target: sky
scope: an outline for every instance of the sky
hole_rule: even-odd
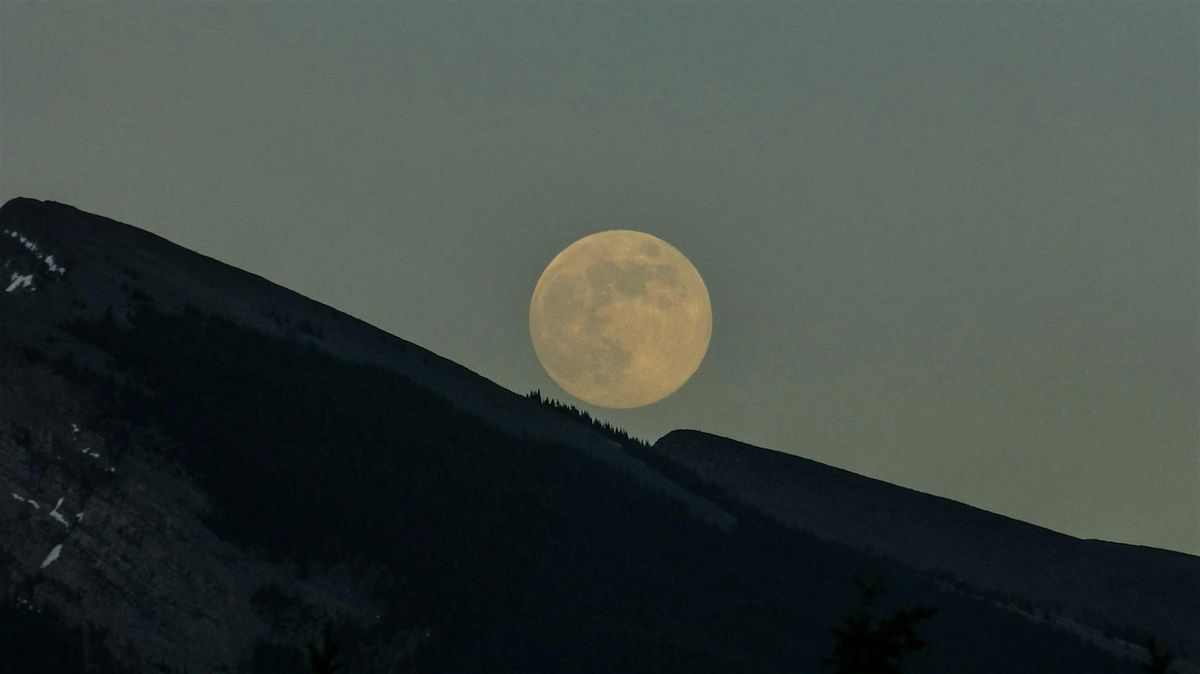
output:
[[[444,355],[517,392],[540,388],[652,441],[673,428],[699,429],[803,456],[1076,535],[1200,553],[1200,3],[327,3],[31,3],[0,1],[0,199],[23,196],[60,201],[128,223],[277,282]],[[670,242],[693,262],[708,286],[715,318],[708,356],[688,385],[660,403],[633,410],[598,410],[573,400],[544,373],[529,342],[528,309],[535,282],[554,254],[586,234],[609,229],[641,230]]]

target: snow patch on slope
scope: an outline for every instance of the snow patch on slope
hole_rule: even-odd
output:
[[[61,264],[55,255],[45,252],[44,247],[31,239],[14,230],[4,229],[0,235],[17,243],[24,249],[23,253],[34,258],[33,269],[27,264],[17,264],[15,260],[3,260],[3,267],[9,275],[5,289],[5,293],[11,293],[21,290],[32,292],[37,290],[35,283],[41,276],[41,265],[44,264],[47,272],[53,277],[61,278],[66,273],[66,267]]]
[[[14,492],[12,495],[17,501],[27,503],[31,505],[35,510],[40,510],[40,505],[34,500],[25,498]]]
[[[55,546],[51,550],[40,566],[43,569],[47,567],[60,557],[63,545],[60,543]]]
[[[59,522],[65,527],[69,528],[70,526],[66,518],[58,511],[65,499],[60,497],[57,502],[53,510],[49,514],[49,516]]]
[[[37,289],[32,287],[33,274],[21,275],[16,272],[12,272],[10,278],[10,283],[4,292],[10,293],[23,287],[29,287],[33,290]]]
[[[2,232],[20,243],[41,262],[45,263],[51,273],[55,273],[59,275],[65,274],[66,268],[56,263],[53,255],[40,252],[41,248],[37,243],[16,231],[6,229]]]

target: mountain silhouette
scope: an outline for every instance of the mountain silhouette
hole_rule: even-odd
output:
[[[792,527],[860,549],[867,549],[917,568],[1042,607],[1058,607],[1059,616],[1088,624],[1115,627],[1127,622],[1194,648],[1200,647],[1200,570],[1193,556],[1166,550],[1072,537],[940,497],[933,496],[795,456],[695,431],[673,431],[654,444],[653,450],[736,499]]]
[[[692,431],[676,431],[648,446],[533,397],[517,394],[414,344],[250,274],[191,252],[144,231],[58,203],[17,198],[0,207],[0,570],[0,672],[299,672],[308,666],[315,634],[336,640],[338,672],[816,672],[824,667],[843,617],[856,607],[858,575],[888,578],[887,606],[922,605],[938,609],[920,628],[925,646],[904,665],[911,672],[1135,672],[1146,653],[1138,644],[1154,633],[1175,653],[1177,671],[1195,671],[1200,559],[1179,553],[1079,539],[795,457]]]

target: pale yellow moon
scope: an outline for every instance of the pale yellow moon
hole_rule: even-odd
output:
[[[530,333],[537,356],[550,377],[571,395],[594,405],[611,408],[632,408],[651,404],[673,394],[693,375],[705,357],[713,329],[709,293],[699,273],[689,260],[673,246],[649,234],[627,230],[597,232],[575,242],[555,256],[540,277],[530,302]]]

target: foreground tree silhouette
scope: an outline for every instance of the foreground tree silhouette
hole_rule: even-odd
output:
[[[332,638],[332,622],[327,622],[322,631],[322,641],[319,645],[309,644],[307,649],[313,674],[335,674],[339,668],[337,661],[338,649]]]
[[[1145,645],[1148,652],[1149,661],[1139,667],[1139,671],[1149,674],[1167,674],[1170,670],[1174,659],[1171,653],[1164,648],[1154,637],[1150,637]]]
[[[873,610],[874,602],[888,590],[882,578],[877,578],[869,582],[857,581],[862,592],[857,606],[834,631],[838,640],[830,660],[836,674],[899,674],[902,659],[907,655],[923,648],[928,643],[916,634],[916,625],[937,613],[936,609],[922,606],[902,608],[889,616],[875,617]]]

